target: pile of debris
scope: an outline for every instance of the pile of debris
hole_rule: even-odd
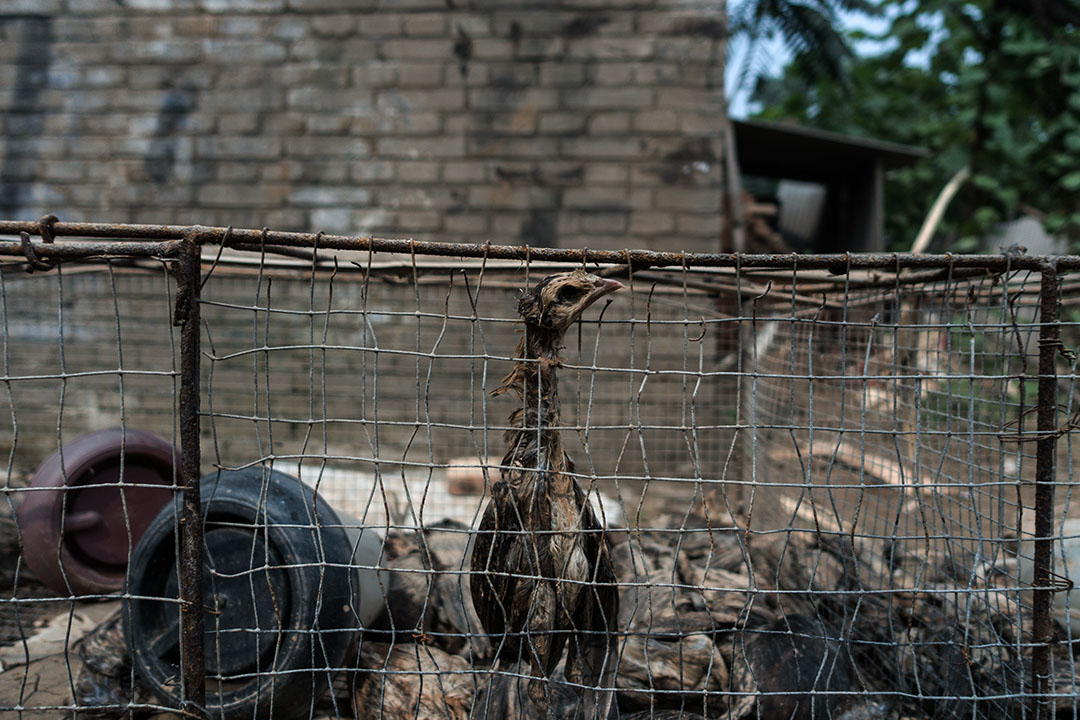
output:
[[[620,585],[619,650],[615,718],[835,718],[847,720],[955,717],[1018,717],[1030,688],[1029,620],[1014,595],[1003,592],[1010,580],[992,568],[967,568],[934,576],[931,566],[889,541],[830,534],[749,534],[738,528],[687,527],[679,518],[647,530],[616,533],[613,554]],[[369,717],[377,707],[386,718],[516,718],[529,716],[527,664],[500,671],[491,668],[492,646],[472,606],[468,571],[470,528],[447,520],[418,532],[391,531],[386,538],[380,573],[388,610],[361,635],[348,666],[357,670],[338,673],[332,697],[322,699],[315,715]],[[77,706],[110,706],[118,717],[129,703],[148,702],[148,694],[135,687],[118,619],[114,616],[83,641],[80,654],[85,663],[77,684]],[[1062,711],[1071,709],[1077,683],[1067,644],[1055,648],[1053,690]],[[578,698],[558,670],[551,681],[553,707],[560,716],[576,717]]]

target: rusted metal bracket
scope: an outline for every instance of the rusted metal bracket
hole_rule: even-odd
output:
[[[56,259],[43,260],[39,258],[32,245],[28,232],[19,231],[22,251],[28,263],[27,272],[52,270],[56,265]],[[57,216],[48,213],[40,219],[38,225],[38,233],[44,244],[54,244],[52,227],[58,220]]]
[[[1055,455],[1058,436],[1057,417],[1058,413],[1056,359],[1061,346],[1059,318],[1060,290],[1057,265],[1051,260],[1042,266],[1040,293],[1037,422],[1035,500],[1034,556],[1033,562],[1032,680],[1034,707],[1034,717],[1038,720],[1046,720],[1054,714],[1054,705],[1050,692],[1050,670],[1051,644],[1056,640],[1052,618],[1054,486],[1056,476]]]
[[[203,566],[203,534],[200,487],[201,470],[200,431],[201,378],[200,373],[201,336],[199,299],[201,286],[201,245],[196,227],[187,236],[174,273],[178,285],[173,321],[181,327],[180,358],[179,424],[183,469],[179,523],[181,626],[180,648],[183,697],[181,711],[186,717],[207,718],[206,708],[204,629],[202,579]]]

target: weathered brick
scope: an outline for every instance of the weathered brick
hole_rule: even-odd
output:
[[[371,199],[371,193],[368,189],[353,187],[330,187],[322,185],[317,186],[299,187],[292,189],[287,198],[288,204],[296,206],[304,206],[325,207],[347,205],[368,205]]]
[[[372,39],[348,37],[344,39],[325,40],[319,39],[298,41],[290,46],[289,59],[304,61],[312,61],[324,63],[341,63],[349,65],[371,61],[377,59],[378,49],[378,43]]]
[[[646,212],[635,211],[630,214],[629,225],[629,232],[637,234],[645,234],[671,232],[675,227],[674,217],[671,213],[657,212]]]
[[[651,88],[625,87],[621,88],[594,88],[568,91],[564,94],[563,105],[568,108],[597,109],[632,109],[647,108],[653,106],[654,92]]]
[[[683,63],[700,63],[708,60],[715,52],[715,41],[698,38],[664,38],[655,40],[653,48],[655,60],[672,61]]]
[[[116,7],[114,0],[67,0],[66,9],[68,13],[84,15],[90,15],[114,12]],[[23,0],[24,3],[33,5],[35,13],[42,12],[41,3],[36,0]],[[12,8],[17,7],[17,4],[6,4],[2,6],[4,12],[15,12]],[[54,0],[57,5],[61,0]]]
[[[356,31],[357,19],[354,15],[335,14],[337,15],[324,15],[311,18],[312,29],[317,37],[334,38],[341,38],[351,35]]]
[[[104,163],[94,163],[92,160],[106,158],[110,150],[110,145],[109,140],[103,138],[91,137],[81,137],[76,141],[71,143],[70,152],[72,156],[89,159],[88,164],[98,167],[105,167]]]
[[[480,63],[471,63],[451,62],[447,64],[444,79],[447,87],[467,86],[472,87],[480,87],[488,85],[488,65]]]
[[[348,166],[338,161],[329,159],[307,159],[297,164],[298,171],[294,175],[295,179],[309,185],[341,185],[347,181],[349,174]]]
[[[394,111],[407,112],[415,110],[456,110],[465,108],[465,90],[459,88],[424,91],[408,91],[382,90],[377,93],[376,100],[376,107],[383,111]]]
[[[632,83],[636,64],[621,62],[617,63],[609,62],[593,64],[589,70],[589,78],[593,84],[605,86],[625,86]]]
[[[288,63],[276,71],[285,87],[306,86],[316,86],[322,88],[343,88],[347,86],[350,77],[348,69],[340,66],[327,66],[316,63],[304,62],[306,63]]]
[[[444,63],[438,62],[402,62],[397,65],[398,79],[397,84],[402,87],[424,87],[435,88],[444,86]]]
[[[517,135],[530,135],[536,132],[538,111],[531,107],[526,106],[513,113],[483,112],[474,112],[468,116],[469,120],[468,131],[474,133],[493,133]]]
[[[713,110],[720,114],[724,106],[724,99],[721,92],[698,89],[662,87],[657,90],[657,106],[675,109],[695,109],[701,111]]]
[[[630,205],[630,192],[624,188],[606,187],[579,188],[564,198],[564,202],[567,207],[598,210],[603,209],[613,210],[618,209],[628,209]]]
[[[606,233],[621,233],[626,231],[627,225],[627,219],[628,211],[611,213],[612,212],[587,213],[582,215],[582,226],[585,232]]]
[[[239,12],[252,13],[274,13],[281,12],[285,6],[285,0],[202,0],[202,8],[211,13],[235,13]]]
[[[481,136],[469,138],[469,152],[475,156],[482,157],[511,158],[533,158],[540,159],[554,157],[558,150],[558,142],[556,138],[535,137],[527,138],[510,136],[488,137]]]
[[[270,25],[270,36],[276,39],[294,42],[307,37],[311,34],[310,21],[307,17],[292,15],[286,15],[274,19]]]
[[[593,135],[618,135],[627,133],[630,128],[630,115],[625,112],[601,112],[593,115],[589,120],[588,129],[589,133]]]
[[[287,160],[283,160],[268,164],[264,163],[259,165],[259,180],[262,182],[279,182],[295,180],[300,176],[302,165],[298,162]]]
[[[556,206],[557,195],[554,189],[531,186],[514,186],[507,182],[496,186],[474,186],[469,188],[468,195],[468,202],[471,207],[478,208],[513,208],[524,209]]]
[[[502,38],[481,38],[472,40],[471,45],[471,57],[475,60],[508,60],[513,57],[514,49],[513,45],[509,40]]]
[[[584,132],[586,127],[587,117],[584,113],[562,112],[544,112],[539,119],[539,129],[541,133],[554,135],[567,134],[580,134]]]
[[[416,112],[408,113],[383,110],[361,113],[352,118],[350,133],[354,135],[363,136],[407,135],[412,136],[437,134],[441,127],[441,115],[434,112]]]
[[[427,230],[432,231],[441,229],[443,212],[435,210],[407,210],[398,214],[394,229],[402,232],[421,231]]]
[[[472,57],[477,60],[492,60],[541,61],[547,59],[559,59],[564,56],[566,46],[564,38],[554,37],[531,37],[527,36],[515,43],[503,37],[481,38],[472,41]]]
[[[309,220],[311,228],[328,233],[348,233],[352,228],[352,222],[353,212],[347,208],[317,208],[310,211]]]
[[[86,176],[86,163],[78,160],[71,160],[67,161],[52,161],[40,164],[41,179],[51,182],[64,183],[82,181]]]
[[[653,52],[654,39],[646,36],[615,38],[599,36],[584,41],[572,42],[568,47],[570,58],[585,58],[601,60],[642,60],[650,58]]]
[[[699,3],[681,10],[658,10],[642,11],[637,14],[638,28],[640,32],[646,33],[679,36],[718,39],[724,36],[726,32],[723,14],[717,12],[707,4]]]
[[[447,182],[482,182],[488,178],[488,172],[487,167],[484,163],[476,161],[448,161],[443,166],[442,179]]]
[[[423,138],[386,138],[378,140],[376,148],[379,155],[390,157],[423,158],[430,157],[461,157],[464,153],[464,138],[451,136],[442,138],[431,139]]]
[[[253,16],[229,16],[218,18],[204,16],[200,19],[205,20],[207,26],[203,28],[202,35],[209,35],[213,34],[221,36],[249,38],[258,36],[265,24],[265,19]],[[173,31],[172,24],[164,24],[155,18],[147,18],[143,20],[156,21],[158,27]]]
[[[126,5],[134,10],[146,12],[174,12],[188,10],[188,11],[198,9],[195,0],[126,0]]]
[[[620,158],[631,159],[639,157],[641,153],[640,142],[632,138],[576,138],[565,138],[560,141],[563,156],[587,159],[616,159]]]
[[[391,86],[396,83],[396,65],[392,63],[376,62],[371,62],[352,69],[353,83],[360,89],[373,89]]]
[[[226,164],[222,164],[217,173],[217,180],[229,183],[248,183],[257,181],[259,176],[258,167],[252,163],[230,163]]]
[[[535,4],[522,12],[503,11],[497,10],[492,13],[493,20],[494,34],[499,37],[511,37],[516,34],[520,36],[553,36],[559,34],[569,18],[557,10],[540,9],[544,7]]]
[[[467,205],[467,190],[463,188],[433,187],[414,187],[380,188],[377,193],[377,206],[395,209],[434,209],[443,211],[464,209]]]
[[[581,86],[585,81],[585,64],[581,63],[557,62],[540,63],[539,72],[539,81],[541,85],[554,87],[573,86]]]
[[[120,67],[102,67],[88,67],[83,70],[83,86],[90,88],[103,88],[116,87],[124,85],[126,80],[127,74],[125,69]]]
[[[677,230],[679,234],[703,237],[718,237],[723,225],[721,216],[713,214],[679,214],[677,220]]]
[[[333,115],[325,113],[310,115],[306,118],[306,126],[309,133],[313,135],[340,135],[348,133],[351,126],[351,118],[344,115]]]
[[[490,15],[482,12],[477,12],[468,14],[457,13],[453,15],[450,24],[450,29],[456,34],[463,34],[471,38],[487,37],[491,35],[492,31],[492,19]]]
[[[218,126],[221,132],[228,135],[247,135],[252,134],[258,131],[259,123],[259,116],[255,113],[233,113],[222,115],[218,120]]]
[[[629,170],[625,164],[597,162],[584,163],[584,182],[588,185],[599,185],[626,184],[630,175]]]
[[[61,0],[8,0],[0,5],[0,16],[11,15],[18,15],[41,14],[51,15],[61,13]]]
[[[301,112],[286,111],[262,115],[261,124],[264,134],[269,137],[281,137],[302,134],[306,128],[306,114]]]
[[[199,187],[197,191],[196,201],[201,205],[223,207],[239,207],[258,208],[273,207],[281,204],[290,191],[287,186],[266,184],[254,185],[210,183]]]
[[[215,77],[204,86],[200,85],[196,87],[214,87],[217,91],[235,88],[258,88],[264,85],[267,71],[264,65],[242,65],[234,67],[227,73],[214,73]],[[193,82],[186,85],[194,85]]]
[[[349,159],[369,156],[370,150],[368,143],[362,139],[352,138],[324,137],[300,137],[287,139],[285,143],[285,155],[292,157],[315,157],[326,156]]]
[[[313,87],[300,87],[289,90],[286,97],[287,107],[295,109],[301,109],[308,112],[357,112],[367,109],[371,109],[371,98],[367,93],[345,92],[339,89],[328,89]]]
[[[447,23],[447,14],[443,12],[437,13],[419,13],[404,15],[404,31],[406,35],[411,36],[440,37],[446,33]]]
[[[395,174],[395,163],[387,160],[368,160],[350,165],[350,178],[356,182],[364,182],[387,181],[393,179]]]
[[[202,45],[194,40],[154,40],[150,41],[130,40],[125,42],[110,44],[108,50],[110,58],[118,63],[147,62],[180,63],[195,63],[202,55]]]
[[[469,89],[468,94],[470,108],[481,110],[499,110],[529,106],[542,110],[559,108],[559,94],[557,90],[541,88],[531,88],[526,90],[520,89],[511,90],[497,89]]]
[[[640,63],[633,66],[633,82],[638,85],[668,85],[679,82],[681,77],[680,67],[676,64],[672,63],[648,62],[650,63]]]
[[[441,166],[438,162],[400,162],[397,168],[397,179],[403,183],[435,183],[439,178]]]
[[[483,212],[459,213],[450,212],[444,216],[444,229],[449,232],[460,233],[481,233],[487,230],[489,225],[487,213]]]
[[[373,14],[365,14],[357,18],[357,30],[362,36],[377,38],[384,38],[401,35],[403,26],[403,16],[399,14],[390,12],[381,12]]]
[[[683,210],[704,213],[714,213],[720,210],[721,194],[715,189],[705,189],[682,187],[663,187],[655,190],[655,208],[662,209]]]
[[[281,139],[260,137],[238,137],[218,136],[214,137],[199,138],[196,142],[196,151],[199,156],[213,158],[258,159],[273,159],[279,157],[282,151]]]
[[[693,136],[703,136],[710,135],[718,138],[723,132],[723,118],[713,113],[687,111],[679,114],[679,128],[682,133]]]
[[[199,107],[205,109],[242,107],[246,110],[267,112],[280,110],[284,108],[284,94],[283,89],[272,86],[266,86],[247,89],[213,89],[199,94]]]
[[[633,128],[636,132],[649,133],[673,133],[679,130],[680,124],[680,115],[674,111],[666,108],[640,111],[633,115]]]
[[[374,9],[378,4],[377,0],[288,0],[288,9],[299,12],[317,12],[321,11],[354,12]]]
[[[392,231],[396,226],[397,213],[390,212],[382,209],[356,210],[352,216],[352,222],[357,234]]]
[[[380,53],[383,58],[391,60],[428,59],[448,60],[454,58],[452,39],[396,39],[383,41],[380,45]]]

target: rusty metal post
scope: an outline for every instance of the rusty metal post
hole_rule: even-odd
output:
[[[1035,718],[1042,720],[1051,717],[1053,705],[1049,696],[1050,650],[1055,636],[1051,612],[1052,595],[1051,586],[1053,535],[1055,460],[1057,434],[1057,381],[1055,363],[1060,348],[1059,307],[1060,294],[1056,264],[1051,261],[1043,265],[1040,292],[1040,310],[1038,382],[1035,513],[1033,580],[1032,684],[1035,695]]]
[[[179,415],[181,449],[183,458],[182,501],[179,522],[180,533],[181,667],[183,686],[182,712],[189,717],[206,718],[203,598],[201,582],[204,563],[202,551],[203,541],[200,489],[200,331],[201,246],[194,229],[185,239],[176,272],[177,290],[174,324],[181,326]]]

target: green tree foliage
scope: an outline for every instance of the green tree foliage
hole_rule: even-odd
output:
[[[872,15],[877,12],[873,0],[737,0],[731,3],[730,25],[732,36],[743,36],[749,44],[736,79],[736,87],[742,86],[748,78],[761,77],[763,68],[757,64],[765,58],[759,41],[777,36],[798,63],[795,67],[809,82],[821,76],[839,79],[844,75],[844,63],[852,57],[849,39],[840,28],[839,13],[859,12]]]
[[[932,157],[892,174],[887,185],[886,235],[894,249],[908,249],[936,195],[955,172],[968,164],[973,176],[952,203],[938,236],[950,250],[971,250],[1002,221],[1026,212],[1040,217],[1049,231],[1063,234],[1080,251],[1080,4],[1075,0],[882,0],[881,6],[891,21],[881,53],[848,59],[843,80],[822,74],[810,79],[798,55],[779,78],[764,78],[757,83],[753,100],[762,106],[760,118],[794,121],[825,129],[922,146],[930,150]]]

